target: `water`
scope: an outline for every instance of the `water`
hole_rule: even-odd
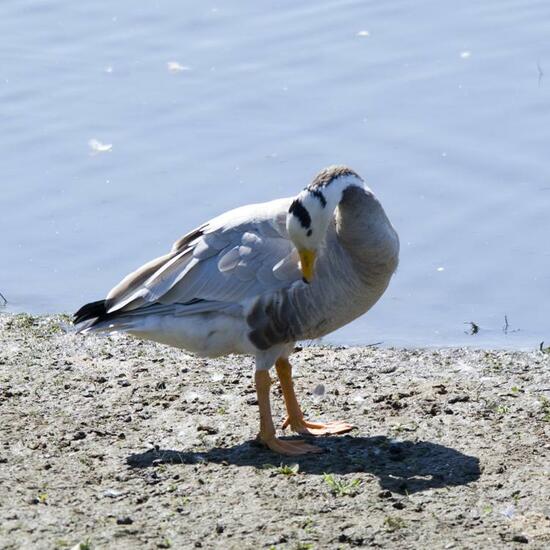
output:
[[[177,237],[212,216],[241,204],[296,194],[320,167],[344,162],[362,174],[380,198],[402,239],[401,265],[383,299],[368,315],[329,337],[331,342],[417,346],[461,345],[533,348],[550,336],[547,300],[550,294],[550,184],[548,164],[550,129],[550,43],[548,39],[549,2],[531,0],[448,2],[428,1],[237,2],[205,3],[170,0],[149,2],[3,0],[0,6],[0,290],[9,300],[7,311],[38,313],[72,311],[83,303],[101,297],[130,270],[167,250]],[[482,327],[476,335],[467,335],[470,320]]]

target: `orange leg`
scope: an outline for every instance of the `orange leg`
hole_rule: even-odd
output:
[[[287,359],[279,358],[276,362],[276,369],[280,382],[288,414],[287,418],[283,424],[283,430],[289,425],[293,431],[304,434],[316,435],[339,434],[346,433],[352,430],[354,426],[346,422],[338,421],[327,423],[315,423],[304,420],[302,411],[295,395],[292,377],[292,367]]]
[[[306,443],[302,440],[287,441],[276,438],[275,434],[275,430],[272,418],[270,402],[270,390],[271,380],[268,371],[256,371],[255,376],[255,381],[260,414],[260,432],[258,437],[262,443],[272,450],[278,453],[288,455],[301,455],[309,453],[320,452],[320,448]]]

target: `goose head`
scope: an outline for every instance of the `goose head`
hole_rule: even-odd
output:
[[[304,281],[309,283],[313,280],[316,260],[318,251],[324,240],[329,226],[334,216],[334,211],[340,202],[345,189],[351,185],[363,186],[363,181],[355,172],[344,166],[331,166],[318,173],[313,180],[291,203],[286,220],[287,233],[299,253],[302,274]]]

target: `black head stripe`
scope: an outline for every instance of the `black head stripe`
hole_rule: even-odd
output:
[[[319,199],[323,208],[325,208],[327,203],[326,199],[322,192],[320,190],[316,189],[312,189],[311,191],[310,189],[310,193]]]
[[[353,176],[361,179],[356,172],[345,166],[330,166],[320,171],[315,177],[308,187],[310,191],[317,189],[321,189],[328,186],[335,180],[344,176]]]
[[[299,220],[301,225],[306,229],[310,227],[311,223],[311,218],[309,213],[303,205],[299,199],[295,199],[292,203],[289,209],[289,213],[291,213],[296,216]]]

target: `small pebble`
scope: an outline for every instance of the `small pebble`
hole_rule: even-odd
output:
[[[218,429],[213,426],[205,425],[201,424],[197,426],[197,431],[203,431],[211,435],[217,434],[218,433]]]
[[[325,387],[323,384],[319,384],[313,389],[312,394],[319,397],[324,395],[326,390],[325,391]]]
[[[451,396],[448,401],[449,404],[451,404],[459,402],[468,402],[470,399],[468,395],[466,394],[460,394],[452,396]]]
[[[110,498],[115,498],[122,495],[122,492],[118,491],[114,489],[108,489],[103,492],[103,496]]]
[[[512,541],[520,543],[528,543],[529,541],[527,537],[525,535],[521,534],[517,534],[512,537]]]
[[[121,516],[116,519],[116,523],[119,525],[130,525],[133,523],[133,519],[131,517],[127,516]]]
[[[379,370],[380,373],[382,373],[386,374],[391,373],[397,370],[397,367],[394,365],[388,365],[390,366],[382,367]]]

